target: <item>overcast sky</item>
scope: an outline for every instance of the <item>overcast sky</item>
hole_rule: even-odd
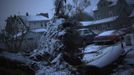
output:
[[[52,17],[54,13],[54,9],[53,2],[55,0],[0,0],[0,25],[2,25],[3,27],[4,21],[8,16],[16,14],[21,15],[25,15],[26,11],[27,12],[31,15],[35,15],[42,12],[48,12],[50,17]],[[95,4],[98,0],[92,0],[91,5],[91,9],[93,8]]]

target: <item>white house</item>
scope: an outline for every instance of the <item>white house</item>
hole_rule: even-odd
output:
[[[45,28],[47,24],[47,23],[49,20],[49,18],[39,15],[35,15],[37,16],[20,16],[20,17],[26,25],[28,27],[31,29],[42,28],[42,27]]]

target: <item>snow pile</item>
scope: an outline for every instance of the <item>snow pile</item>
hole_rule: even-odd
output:
[[[71,72],[73,68],[72,66],[68,65],[69,64],[65,62],[61,59],[62,55],[63,54],[59,54],[51,63],[53,63],[53,64],[46,66],[40,65],[40,69],[36,72],[36,75],[49,75],[47,74],[52,75],[73,75]],[[74,68],[74,70],[75,70],[75,69]]]
[[[81,22],[83,26],[88,26],[96,24],[104,23],[113,21],[117,19],[119,17],[117,16],[112,16],[114,17],[105,18],[100,20],[90,21],[81,21],[80,24]]]
[[[2,52],[1,54],[0,52],[0,57],[3,57],[9,59],[13,61],[17,61],[25,64],[22,65],[30,66],[28,67],[35,71],[36,74],[34,75],[74,75],[76,74],[72,74],[71,71],[75,70],[72,66],[68,65],[69,64],[65,62],[61,59],[62,55],[61,52],[51,63],[51,65],[47,65],[49,64],[45,61],[35,61],[31,59],[27,56],[26,56],[21,53],[14,53],[6,52]]]

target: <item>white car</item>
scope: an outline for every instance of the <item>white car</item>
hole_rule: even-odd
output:
[[[86,47],[85,48],[83,51],[83,55],[84,55],[82,59],[83,62],[87,65],[92,65],[97,67],[102,68],[110,64],[118,58],[124,51],[124,47],[127,47],[125,46],[124,46],[124,42],[121,40],[123,40],[122,38],[123,32],[114,30],[109,30],[111,31],[106,31],[101,33],[97,36],[96,36],[94,40],[94,44],[90,45],[89,45]]]

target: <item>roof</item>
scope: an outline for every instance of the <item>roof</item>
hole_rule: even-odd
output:
[[[38,28],[40,29],[34,29],[30,30],[30,31],[38,33],[39,32],[46,32],[47,30],[43,28]]]
[[[133,10],[129,17],[134,17],[134,8]]]
[[[119,17],[117,16],[112,16],[114,17],[105,18],[100,20],[90,21],[83,21],[79,22],[82,23],[83,26],[87,26],[91,25],[104,23],[113,21]]]
[[[43,16],[38,15],[36,16],[20,16],[23,20],[28,21],[44,21],[49,19]]]

